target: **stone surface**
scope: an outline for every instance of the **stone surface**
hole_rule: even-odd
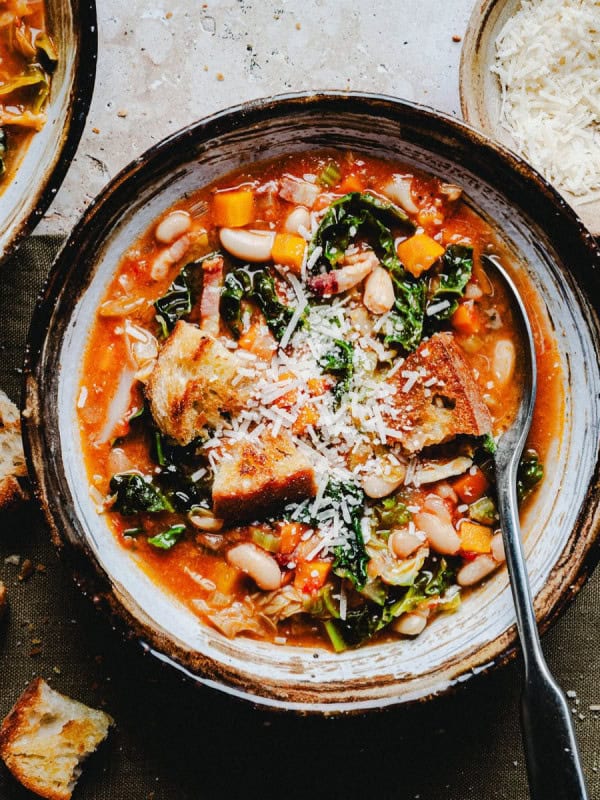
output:
[[[458,67],[461,45],[451,37],[464,35],[473,0],[371,0],[360,3],[350,0],[218,0],[207,3],[190,0],[97,0],[99,29],[99,59],[94,99],[78,152],[61,189],[37,233],[67,233],[87,205],[112,176],[139,154],[172,132],[211,113],[246,100],[294,90],[346,89],[384,93],[415,101],[458,115]]]

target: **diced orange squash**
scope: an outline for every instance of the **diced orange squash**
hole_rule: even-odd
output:
[[[217,192],[213,198],[213,216],[215,224],[220,227],[242,227],[253,221],[255,217],[255,199],[254,192],[250,189],[240,189]]]
[[[481,332],[482,326],[482,320],[479,312],[473,301],[470,300],[460,303],[458,307],[450,319],[452,327],[458,332],[467,336],[470,336]]]
[[[481,498],[487,491],[490,485],[485,475],[477,466],[453,482],[453,488],[461,500],[465,503],[469,504]]]
[[[310,593],[317,591],[325,584],[332,567],[332,562],[323,560],[314,560],[299,563],[296,569],[294,581],[295,588],[301,592]]]
[[[304,238],[294,234],[278,233],[275,237],[271,253],[272,258],[275,263],[290,267],[296,273],[300,273],[306,247],[306,242]]]
[[[428,270],[444,253],[444,248],[436,241],[425,233],[417,234],[402,242],[397,247],[397,254],[406,270],[417,278],[424,272]]]
[[[465,521],[460,524],[459,532],[461,541],[461,550],[471,553],[489,553],[491,549],[492,529],[483,525],[469,521]]]
[[[289,391],[273,400],[273,405],[283,408],[290,408],[296,401],[298,392],[297,389],[290,389]],[[283,383],[296,379],[296,375],[291,372],[284,372],[279,374],[278,382]]]
[[[289,555],[295,550],[301,540],[303,534],[307,528],[306,524],[295,522],[283,522],[279,524],[278,529],[280,536],[280,544],[279,553],[283,555]]]
[[[308,390],[312,397],[320,396],[326,392],[328,388],[328,380],[325,378],[310,378],[307,382]]]
[[[263,360],[270,361],[277,348],[277,343],[265,323],[257,320],[251,324],[247,331],[242,334],[238,341],[239,347],[247,351],[252,353]]]
[[[234,566],[224,561],[216,559],[209,576],[215,585],[217,591],[225,595],[229,595],[233,594],[237,587],[238,582],[243,574],[241,570]]]
[[[304,434],[309,426],[313,426],[319,421],[319,414],[313,404],[308,404],[301,407],[296,419],[292,425],[292,430],[295,435],[300,435]]]
[[[335,190],[345,194],[352,192],[362,192],[364,188],[364,181],[358,176],[350,173]]]

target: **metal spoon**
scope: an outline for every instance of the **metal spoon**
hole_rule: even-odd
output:
[[[495,455],[495,465],[499,510],[508,570],[516,612],[517,626],[524,662],[524,684],[521,699],[521,721],[530,790],[532,800],[586,800],[587,794],[571,717],[566,698],[549,670],[541,648],[522,546],[517,501],[517,469],[532,419],[536,393],[536,365],[534,341],[526,311],[518,291],[511,278],[495,259],[485,258],[485,264],[487,271],[495,271],[504,283],[513,300],[512,306],[521,331],[524,345],[524,371],[521,404],[511,427],[499,438]]]

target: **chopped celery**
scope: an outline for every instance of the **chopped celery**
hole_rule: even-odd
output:
[[[332,619],[324,621],[324,626],[335,652],[342,652],[347,649],[347,645],[339,632],[335,623]]]
[[[331,160],[324,168],[318,177],[318,183],[327,187],[332,187],[339,183],[341,176],[341,172],[337,163]]]
[[[278,553],[280,546],[280,537],[260,527],[252,527],[250,531],[252,542],[266,551],[273,553]]]
[[[407,524],[411,520],[411,515],[404,502],[400,500],[397,496],[384,498],[375,508],[378,517],[382,525],[385,529],[390,530],[395,527],[401,527]]]
[[[487,495],[479,499],[470,505],[468,513],[470,518],[475,521],[484,524],[493,524],[497,517],[497,510],[493,499]]]
[[[149,544],[159,549],[168,550],[172,548],[179,540],[186,529],[185,524],[175,524],[168,529],[157,534],[147,540]]]

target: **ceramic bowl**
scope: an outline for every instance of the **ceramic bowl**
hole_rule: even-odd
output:
[[[21,239],[31,232],[49,206],[60,186],[77,148],[91,101],[95,76],[97,45],[96,11],[94,0],[46,0],[49,28],[59,53],[59,60],[52,79],[50,99],[47,108],[47,121],[43,129],[34,135],[14,177],[0,195],[0,263],[14,250]]]
[[[324,95],[289,95],[242,105],[185,128],[147,152],[118,175],[85,213],[57,260],[32,322],[24,390],[24,427],[27,456],[33,480],[55,542],[70,554],[78,583],[152,653],[202,683],[270,707],[321,712],[356,711],[428,698],[506,661],[515,651],[514,613],[507,576],[503,570],[467,598],[458,614],[438,617],[418,639],[377,644],[338,654],[319,649],[278,646],[245,638],[230,640],[208,627],[140,570],[95,510],[87,486],[75,414],[82,355],[96,309],[121,256],[130,244],[180,196],[246,163],[313,148],[334,147],[401,160],[463,186],[468,200],[505,238],[517,264],[533,281],[556,336],[564,373],[566,403],[563,428],[549,458],[548,475],[524,524],[529,569],[540,622],[544,629],[582,584],[598,555],[594,542],[599,525],[598,448],[600,378],[597,357],[600,254],[589,234],[562,198],[521,160],[463,124],[425,108],[379,96],[335,93]]]
[[[480,0],[475,6],[469,21],[462,48],[459,78],[461,106],[463,116],[466,121],[509,148],[516,150],[516,144],[510,134],[500,123],[501,89],[499,79],[489,70],[495,61],[495,41],[507,21],[521,6],[521,0]],[[581,205],[577,205],[577,197],[565,191],[564,196],[594,235],[600,237],[600,200]]]

